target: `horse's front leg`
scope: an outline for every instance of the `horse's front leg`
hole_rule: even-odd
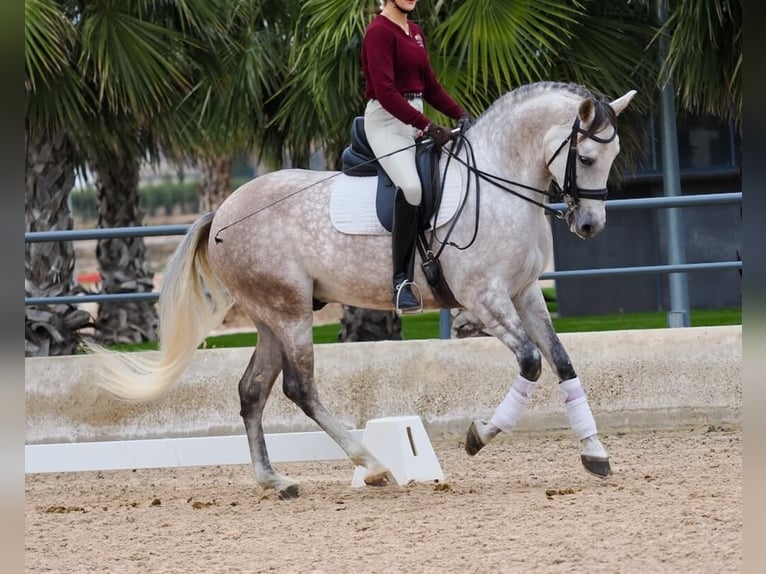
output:
[[[465,446],[466,452],[470,455],[474,455],[490,441],[502,431],[511,432],[526,409],[541,373],[541,357],[537,349],[525,332],[520,318],[509,296],[502,286],[494,290],[488,289],[483,292],[477,304],[470,309],[478,318],[489,332],[495,336],[515,354],[519,367],[519,373],[511,384],[508,392],[502,402],[498,405],[489,421],[479,420],[473,421],[467,433]]]
[[[487,291],[473,311],[489,331],[493,334],[515,353],[520,369],[507,394],[495,410],[490,421],[475,420],[467,432],[465,449],[472,456],[502,431],[511,432],[526,409],[541,371],[540,350],[560,379],[560,388],[570,424],[583,445],[581,459],[587,471],[600,476],[611,474],[607,453],[597,436],[596,426],[582,385],[573,368],[567,353],[553,328],[542,293],[537,285],[533,285],[522,294],[513,300],[500,290],[496,292]]]
[[[611,472],[608,455],[598,436],[596,423],[588,403],[586,392],[559,337],[555,331],[541,289],[537,283],[533,283],[514,298],[514,304],[517,309],[525,330],[540,350],[551,367],[557,374],[560,381],[559,387],[570,425],[582,445],[581,460],[586,470],[600,477],[609,476]]]

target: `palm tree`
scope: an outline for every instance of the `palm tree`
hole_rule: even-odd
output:
[[[78,68],[99,95],[96,118],[88,124],[90,136],[84,143],[90,165],[95,175],[99,201],[99,227],[140,226],[143,218],[138,195],[138,173],[143,159],[158,160],[163,156],[179,157],[182,150],[189,147],[198,135],[191,117],[181,105],[187,99],[196,78],[218,65],[214,42],[225,33],[230,4],[225,1],[184,0],[177,2],[81,2],[74,15],[80,46]],[[112,238],[99,241],[97,251],[102,278],[102,290],[107,293],[153,291],[153,277],[148,267],[144,238]],[[95,335],[103,342],[135,342],[156,340],[157,315],[152,301],[135,301],[128,303],[103,303],[99,305]]]
[[[742,0],[679,0],[672,4],[668,19],[663,25],[661,32],[669,37],[668,53],[662,64],[660,82],[673,79],[679,108],[698,114],[705,114],[733,122],[741,131],[742,93],[741,69],[742,65]]]
[[[157,159],[163,154],[176,156],[193,145],[196,123],[183,105],[198,78],[217,65],[220,38],[225,37],[227,17],[240,2],[233,0],[181,0],[173,2],[141,2],[54,0],[25,0],[25,30],[27,165],[27,230],[67,229],[73,226],[67,205],[75,170],[90,166],[95,175],[99,192],[99,222],[102,227],[140,225],[142,217],[137,194],[138,167],[144,158]],[[152,278],[147,268],[142,238],[99,241],[98,254],[105,292],[151,291]],[[107,341],[155,339],[156,316],[152,303],[101,304],[96,324],[97,334]],[[54,294],[71,291],[74,256],[70,246],[62,242],[48,258],[52,266],[31,247],[27,248],[27,292]]]
[[[71,70],[76,38],[74,27],[57,2],[50,0],[26,0],[25,5],[25,75],[26,103],[25,138],[26,152],[25,231],[67,230],[72,228],[73,222],[67,201],[74,183],[78,160],[76,140],[67,126],[79,126],[92,105],[88,94],[83,93],[80,78]],[[78,344],[77,330],[89,322],[73,305],[29,307],[25,308],[25,354],[30,355],[70,354]],[[25,292],[27,296],[53,296],[69,294],[74,288],[74,249],[69,241],[25,244]]]
[[[266,126],[272,97],[278,91],[285,69],[284,62],[289,51],[294,16],[299,2],[250,1],[234,3],[227,15],[225,29],[211,37],[214,52],[218,57],[218,64],[200,77],[185,105],[190,109],[199,133],[195,149],[191,150],[201,168],[202,180],[199,185],[202,211],[215,210],[231,192],[230,181],[231,158],[233,154],[258,146],[262,152],[272,158],[283,154],[282,146],[269,147]]]

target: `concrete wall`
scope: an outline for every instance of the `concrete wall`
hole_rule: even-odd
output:
[[[590,396],[590,403],[602,434],[637,429],[664,429],[698,425],[741,424],[742,405],[741,360],[742,327],[717,327],[566,334],[560,335]],[[363,428],[369,418],[414,414],[421,417],[432,439],[462,437],[473,418],[489,417],[518,370],[514,356],[496,339],[479,338],[458,340],[398,341],[320,345],[316,347],[316,376],[322,402],[349,428]],[[179,382],[162,398],[151,403],[127,404],[113,400],[92,386],[93,359],[86,356],[26,359],[26,444],[243,434],[236,386],[252,351],[248,349],[201,350]],[[557,380],[546,366],[536,393],[518,428],[523,431],[564,429],[569,428],[556,386]],[[266,409],[265,428],[266,433],[319,430],[317,426],[282,395],[279,380]]]

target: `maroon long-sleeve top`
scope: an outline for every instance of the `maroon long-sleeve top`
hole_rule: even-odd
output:
[[[368,26],[363,41],[361,52],[362,67],[366,79],[365,96],[369,99],[377,99],[383,108],[401,121],[422,130],[426,128],[430,121],[427,117],[410,105],[402,94],[410,92],[422,93],[424,100],[439,111],[450,117],[457,119],[466,112],[444,89],[437,80],[431,66],[421,28],[413,22],[409,22],[409,36],[396,24],[379,13]]]

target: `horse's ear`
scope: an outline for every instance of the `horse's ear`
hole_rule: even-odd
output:
[[[636,90],[631,90],[624,95],[616,100],[612,101],[609,105],[614,109],[616,115],[619,115],[627,106],[637,92]]]
[[[594,100],[590,98],[586,98],[581,102],[578,113],[579,118],[582,125],[587,125],[594,119],[595,115],[595,109]]]

